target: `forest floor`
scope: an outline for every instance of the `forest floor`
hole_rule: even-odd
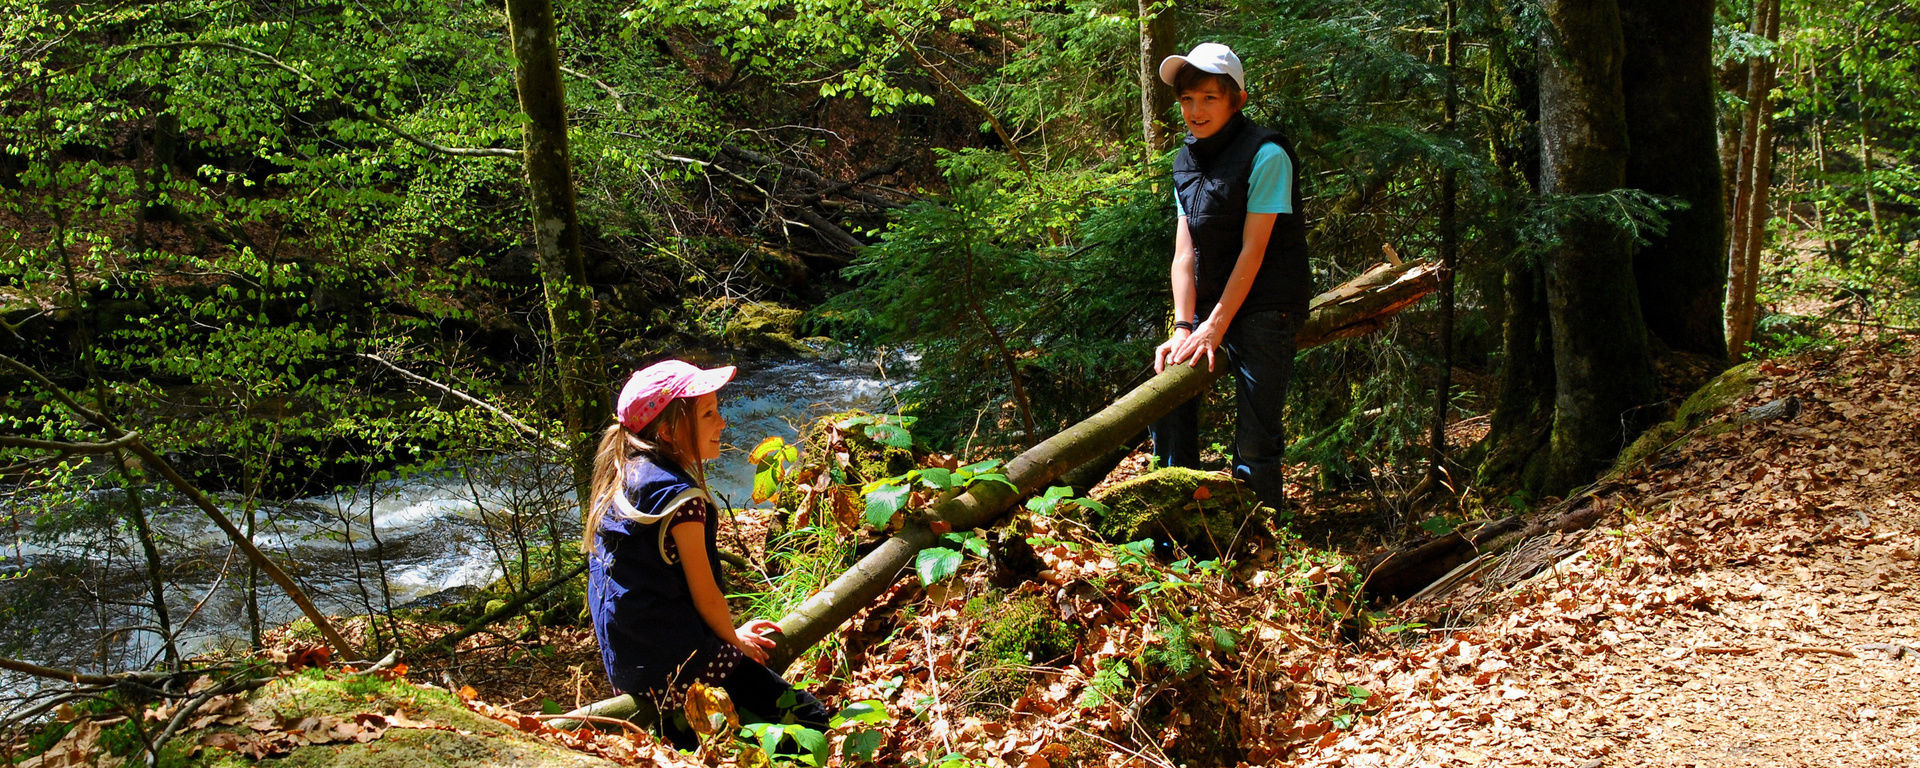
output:
[[[1607,515],[1589,530],[1539,540],[1552,565],[1526,580],[1490,578],[1438,600],[1391,608],[1358,634],[1338,630],[1340,589],[1310,590],[1338,579],[1304,561],[1300,542],[1273,542],[1209,584],[1203,572],[1182,608],[1241,634],[1237,647],[1202,649],[1205,669],[1177,674],[1143,660],[1168,644],[1168,621],[1154,621],[1153,584],[1166,585],[1166,570],[1135,575],[1107,553],[1065,546],[1063,531],[1025,531],[1063,543],[1037,548],[1047,567],[1035,583],[997,592],[984,566],[930,595],[910,584],[890,592],[883,627],[871,612],[849,624],[839,648],[795,675],[844,679],[820,690],[832,706],[873,698],[920,714],[889,723],[881,756],[980,765],[1203,765],[1228,755],[1251,764],[1332,765],[1748,766],[1920,765],[1920,482],[1920,359],[1908,340],[1762,363],[1754,390],[1708,418],[1708,425],[1621,478],[1597,498]],[[1085,628],[1071,657],[1021,668],[1016,696],[980,683],[977,656],[984,625],[968,612],[968,594],[995,596],[1002,607],[1032,598]],[[558,685],[535,691],[527,674],[502,674],[489,698],[510,703],[562,696],[568,705],[602,695],[588,637]],[[1803,405],[1795,418],[1742,424],[1730,420],[1747,408],[1788,396]],[[1113,676],[1129,658],[1135,673],[1117,684]]]
[[[1646,765],[1651,766],[1920,765],[1920,520],[1920,358],[1906,343],[1804,355],[1761,366],[1758,387],[1717,417],[1780,398],[1797,397],[1804,409],[1793,419],[1741,425],[1673,447],[1603,498],[1610,516],[1570,545],[1573,555],[1516,588],[1456,594],[1443,605],[1402,607],[1454,632],[1430,631],[1427,641],[1411,647],[1344,655],[1335,665],[1349,682],[1380,692],[1377,711],[1351,730],[1328,736],[1291,756],[1295,765]]]
[[[1041,546],[1042,583],[998,593],[984,567],[929,595],[909,583],[888,596],[888,611],[907,616],[874,628],[870,614],[850,623],[840,648],[797,675],[846,679],[821,691],[834,706],[868,698],[924,710],[890,724],[882,756],[963,756],[981,765],[1196,765],[1228,755],[1259,765],[1424,765],[1659,766],[1920,765],[1920,475],[1920,356],[1901,343],[1806,355],[1761,365],[1755,389],[1708,419],[1724,429],[1702,429],[1614,483],[1597,501],[1609,512],[1594,528],[1538,542],[1558,560],[1524,581],[1488,579],[1434,602],[1398,606],[1373,619],[1357,641],[1338,630],[1340,589],[1301,590],[1334,578],[1302,564],[1303,544],[1276,542],[1186,599],[1185,608],[1245,633],[1236,650],[1207,649],[1206,670],[1183,679],[1137,659],[1169,641],[1147,598],[1112,600],[1166,575],[1134,575],[1099,550]],[[967,612],[967,595],[998,595],[1004,606],[1031,596],[1087,628],[1072,657],[1025,668],[1020,693],[997,704],[977,679],[980,623]],[[569,705],[604,695],[589,637],[581,635],[555,658],[545,684],[506,663],[482,695],[509,704],[553,698]],[[1798,398],[1803,410],[1791,419],[1731,426],[1733,414],[1784,397]],[[1087,692],[1129,657],[1138,671],[1105,698]],[[1130,588],[1092,590],[1106,575]]]
[[[1024,516],[999,537],[1032,543],[1029,574],[972,558],[956,577],[927,589],[905,580],[790,671],[835,708],[872,701],[883,714],[834,734],[839,749],[860,729],[878,764],[961,766],[1574,766],[1920,766],[1920,483],[1920,351],[1907,339],[1761,363],[1755,387],[1638,468],[1612,478],[1593,499],[1606,512],[1592,528],[1535,539],[1510,560],[1536,563],[1533,574],[1498,568],[1442,597],[1373,611],[1352,603],[1354,558],[1321,549],[1283,530],[1256,537],[1232,564],[1170,563],[1092,541],[1062,517]],[[550,627],[477,636],[455,659],[409,659],[413,683],[459,690],[470,710],[625,765],[759,765],[739,741],[685,756],[643,736],[558,732],[521,713],[570,708],[608,696],[590,629]],[[1803,406],[1794,418],[1749,422],[1734,418],[1748,408],[1789,396]],[[1294,527],[1324,524],[1311,499]]]

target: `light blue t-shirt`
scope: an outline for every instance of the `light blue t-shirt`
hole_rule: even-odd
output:
[[[1249,192],[1248,213],[1291,214],[1294,173],[1291,161],[1286,152],[1273,142],[1267,142],[1262,144],[1254,159],[1249,180]],[[1178,216],[1185,216],[1184,208],[1176,191],[1175,199]]]

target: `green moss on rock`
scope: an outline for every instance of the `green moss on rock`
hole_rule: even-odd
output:
[[[1757,360],[1727,370],[1697,390],[1682,403],[1673,418],[1647,430],[1616,459],[1612,472],[1626,471],[1653,457],[1682,436],[1698,429],[1704,435],[1718,434],[1732,428],[1731,421],[1724,420],[1708,423],[1713,416],[1753,390],[1762,377]]]
[[[816,353],[815,349],[798,340],[803,311],[768,303],[742,302],[736,305],[722,332],[723,339],[730,346],[761,354],[775,354],[799,356],[810,356]]]
[[[1094,514],[1091,522],[1098,533],[1112,542],[1129,542],[1147,538],[1177,543],[1192,552],[1217,555],[1259,526],[1250,523],[1250,517],[1266,514],[1244,483],[1215,473],[1181,468],[1164,468],[1115,485],[1094,497],[1109,508],[1106,514]]]

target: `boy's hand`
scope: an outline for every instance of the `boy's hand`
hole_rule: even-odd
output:
[[[1215,351],[1219,345],[1224,334],[1224,328],[1219,328],[1211,318],[1197,326],[1193,332],[1182,338],[1168,361],[1175,363],[1186,361],[1193,367],[1197,367],[1202,356],[1206,358],[1208,372],[1215,370]]]
[[[1167,364],[1178,364],[1185,358],[1178,356],[1178,350],[1191,333],[1184,328],[1176,328],[1171,337],[1156,348],[1154,354],[1154,369],[1156,374],[1162,372]]]

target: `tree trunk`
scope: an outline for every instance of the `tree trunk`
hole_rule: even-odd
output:
[[[1176,99],[1171,87],[1161,82],[1158,76],[1159,63],[1176,52],[1177,16],[1173,0],[1138,0],[1140,56],[1139,79],[1141,92],[1142,126],[1146,162],[1150,164],[1170,145],[1177,132],[1167,116]]]
[[[1007,465],[1005,474],[1013,486],[983,482],[925,512],[779,621],[780,630],[767,665],[779,671],[873,601],[908,570],[916,553],[942,539],[937,530],[963,531],[995,523],[1016,501],[1041,491],[1059,477],[1134,436],[1177,405],[1203,391],[1227,370],[1208,371],[1176,364],[1092,416],[1019,455]],[[1436,267],[1426,262],[1409,262],[1397,266],[1380,265],[1313,300],[1311,312],[1296,341],[1301,349],[1369,332],[1434,289],[1438,278]],[[570,716],[594,715],[626,718],[639,709],[631,696],[622,695],[570,712]],[[559,719],[549,724],[564,729],[574,724]]]
[[[1476,474],[1484,484],[1515,485],[1532,493],[1540,488],[1555,389],[1551,336],[1547,320],[1547,303],[1543,276],[1538,268],[1522,264],[1509,265],[1503,283],[1504,303],[1507,309],[1502,328],[1502,343],[1499,396],[1490,418],[1484,458]]]
[[[1769,94],[1773,87],[1775,64],[1774,60],[1757,57],[1749,61],[1748,106],[1745,114],[1738,175],[1734,197],[1733,236],[1729,251],[1728,315],[1724,326],[1729,354],[1735,359],[1743,357],[1753,329],[1758,278],[1758,255],[1766,230],[1766,203],[1770,186],[1772,150],[1771,134],[1772,112]],[[1777,38],[1779,0],[1756,0],[1752,28],[1755,34],[1771,40]]]
[[[1555,376],[1554,416],[1543,491],[1559,493],[1595,477],[1642,428],[1650,415],[1640,410],[1656,399],[1651,355],[1637,295],[1628,238],[1615,224],[1592,217],[1573,217],[1558,223],[1560,243],[1546,254],[1544,264]],[[1625,182],[1627,135],[1621,77],[1624,49],[1618,10],[1613,0],[1548,0],[1542,5],[1547,26],[1541,56],[1541,97],[1542,193],[1549,196],[1602,194],[1620,189]]]
[[[592,301],[587,282],[576,207],[555,24],[550,0],[506,0],[506,9],[515,60],[515,83],[525,119],[522,156],[527,180],[537,257],[540,268],[559,380],[559,391],[571,452],[577,501],[583,510],[588,502],[594,442],[590,433],[608,417],[599,351],[593,331]]]
[[[1685,201],[1687,208],[1668,212],[1668,233],[1655,238],[1635,255],[1633,263],[1643,316],[1649,333],[1673,349],[1719,357],[1727,355],[1722,313],[1727,279],[1726,225],[1717,139],[1711,52],[1714,9],[1712,0],[1619,0],[1626,55],[1622,70],[1629,153],[1626,168],[1626,186]]]

